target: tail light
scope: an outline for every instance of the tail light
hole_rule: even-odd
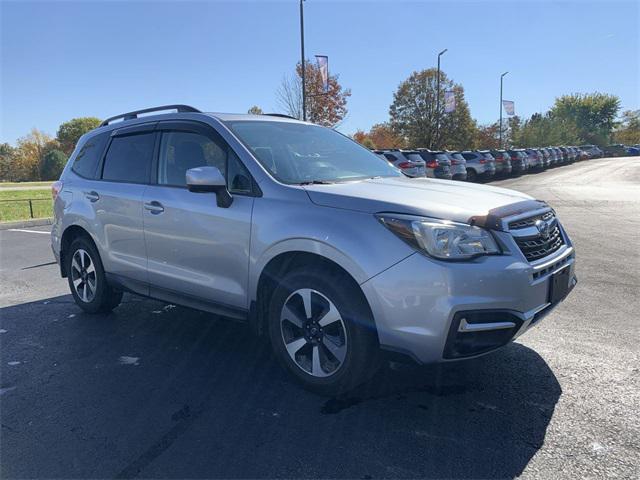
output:
[[[480,160],[479,158],[479,163],[482,164],[483,164],[487,163],[487,159],[483,158],[481,158]]]
[[[397,166],[402,169],[405,169],[417,167],[415,166],[417,165],[411,162],[402,162],[397,165]]]
[[[51,190],[52,200],[55,201],[57,197],[62,190],[63,186],[63,182],[61,181],[55,181],[51,186]]]
[[[459,164],[458,160],[454,159],[451,159],[451,164],[453,165],[457,165]]]
[[[426,166],[429,168],[437,168],[438,166],[438,162],[434,160],[426,162]]]

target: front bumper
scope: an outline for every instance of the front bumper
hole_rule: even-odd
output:
[[[549,303],[549,284],[553,274],[565,268],[570,268],[571,289],[576,283],[574,251],[569,239],[563,248],[541,261],[530,263],[522,255],[510,234],[496,231],[497,238],[507,249],[504,255],[483,257],[467,262],[445,262],[429,258],[417,252],[361,285],[373,311],[381,348],[408,355],[420,363],[432,363],[458,358],[475,356],[489,352],[509,342],[535,325],[556,306]],[[464,351],[462,355],[451,354],[451,330],[459,331],[461,312],[502,312],[513,319],[514,327],[506,336],[501,332],[496,343],[474,351]],[[494,323],[505,320],[496,317],[496,322],[481,320],[475,323]]]

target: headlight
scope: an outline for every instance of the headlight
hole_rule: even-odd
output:
[[[415,248],[435,258],[445,260],[459,260],[470,259],[478,256],[500,254],[501,250],[490,232],[482,228],[454,222],[403,215],[379,214],[375,216],[391,231]]]

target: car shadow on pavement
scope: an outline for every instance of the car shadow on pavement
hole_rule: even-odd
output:
[[[561,389],[552,371],[536,352],[518,343],[480,359],[429,367],[391,363],[366,384],[343,398],[323,398],[300,389],[277,365],[265,340],[251,335],[246,326],[200,312],[126,295],[124,303],[109,315],[82,314],[68,295],[0,309],[2,376],[0,387],[2,478],[24,477],[107,478],[318,478],[512,478],[518,476],[541,447]]]

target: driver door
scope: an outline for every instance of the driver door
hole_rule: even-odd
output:
[[[159,122],[157,129],[160,135],[159,150],[152,174],[152,184],[145,190],[143,202],[143,222],[148,261],[148,275],[151,296],[216,311],[228,315],[241,314],[248,309],[248,273],[252,207],[254,200],[250,176],[233,151],[212,127],[196,122]],[[203,166],[216,166],[226,178],[230,173],[233,177],[230,190],[234,201],[229,208],[217,207],[215,193],[193,193],[186,188],[185,174],[188,169]]]

